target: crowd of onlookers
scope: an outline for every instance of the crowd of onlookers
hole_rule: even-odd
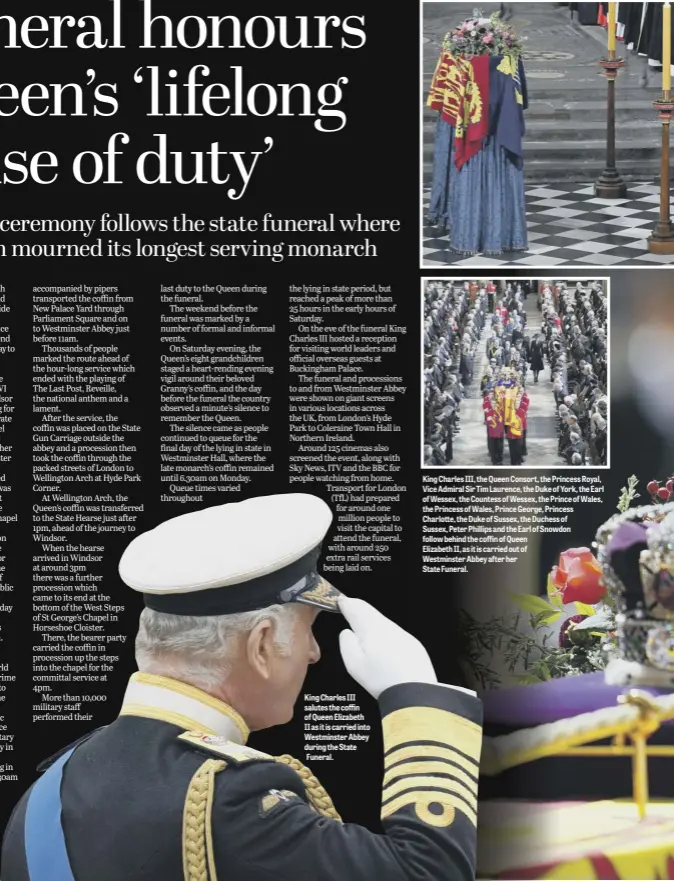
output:
[[[608,407],[607,388],[607,307],[606,298],[599,283],[592,284],[586,291],[579,282],[573,290],[560,285],[542,289],[539,295],[538,305],[542,312],[542,326],[545,352],[550,368],[550,374],[557,407],[558,452],[567,465],[605,465],[607,460]]]
[[[483,286],[466,282],[460,287],[449,281],[429,281],[424,288],[424,464],[440,466],[450,464],[453,458],[453,440],[460,429],[460,410],[465,388],[473,381],[481,353],[480,339],[486,334],[486,367],[479,379],[480,392],[484,395],[506,378],[524,389],[530,375],[536,384],[542,372],[549,370],[555,398],[559,455],[568,466],[605,465],[607,461],[608,408],[607,387],[607,299],[598,282],[584,288],[580,282],[573,288],[566,288],[564,284],[546,285],[539,290],[537,304],[541,314],[541,331],[530,335],[527,331],[527,315],[523,303],[532,292],[528,281],[501,282],[500,291],[493,282]],[[523,448],[526,454],[526,431]]]
[[[424,321],[424,462],[430,465],[447,465],[453,459],[453,439],[460,427],[460,408],[465,386],[472,382],[477,349],[484,326],[488,303],[488,296],[486,290],[474,291],[467,282],[462,288],[455,288],[452,282],[427,282],[425,289]]]

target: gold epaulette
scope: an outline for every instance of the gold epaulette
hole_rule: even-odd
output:
[[[273,762],[277,760],[272,756],[216,735],[210,735],[195,731],[189,731],[179,735],[179,739],[200,751],[214,754],[228,760],[236,765],[248,762],[259,762],[264,761]]]

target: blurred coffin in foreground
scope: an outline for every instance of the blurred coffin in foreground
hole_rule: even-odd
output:
[[[489,693],[484,697],[487,726],[481,769],[478,851],[478,877],[502,879],[659,879],[674,878],[674,801],[659,801],[674,798],[674,697],[670,689],[627,689],[606,684],[603,672]]]
[[[603,801],[588,803],[518,803],[509,801],[480,803],[479,826],[478,878],[503,879],[575,879],[674,879],[674,803],[651,803],[647,817],[639,822],[633,802]]]

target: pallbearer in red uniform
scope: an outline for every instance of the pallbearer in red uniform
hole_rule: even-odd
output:
[[[526,457],[527,453],[527,413],[530,403],[530,399],[525,389],[523,388],[518,412],[521,413],[521,417],[523,426],[522,449],[522,457]]]
[[[502,378],[496,383],[494,394],[497,403],[495,409],[501,414],[502,422],[506,438],[508,439],[511,465],[518,466],[523,465],[522,458],[524,422],[523,418],[526,414],[526,409],[522,410],[522,394],[523,390],[514,371],[510,369],[503,370]]]
[[[494,303],[495,295],[497,291],[496,285],[490,280],[486,286],[486,291],[488,299],[487,309],[490,313],[494,311]]]
[[[483,408],[487,430],[488,448],[491,461],[493,465],[498,466],[503,464],[504,439],[505,433],[502,407],[493,391],[486,390],[483,400]]]
[[[510,424],[505,426],[505,433],[508,441],[511,465],[520,467],[523,463],[523,442],[522,429],[516,425]]]

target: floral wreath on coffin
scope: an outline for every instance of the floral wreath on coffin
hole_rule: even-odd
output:
[[[489,18],[485,18],[480,8],[474,8],[472,17],[466,20],[445,35],[442,48],[451,54],[466,57],[483,55],[508,56],[516,60],[523,55],[525,38],[519,37],[513,28],[502,21],[498,12],[492,14]]]
[[[501,655],[518,683],[525,685],[569,676],[602,671],[617,660],[653,671],[669,671],[670,680],[674,674],[674,476],[662,482],[651,480],[646,487],[652,503],[636,507],[638,479],[633,475],[621,493],[617,513],[599,528],[593,545],[596,555],[590,547],[571,548],[561,553],[558,563],[550,569],[547,581],[547,599],[533,594],[511,594],[514,612],[482,622],[462,611],[463,654],[468,667],[482,688],[495,688],[501,681],[489,664],[495,654]],[[550,632],[555,623],[562,622],[557,634]],[[529,626],[522,629],[523,615]]]

